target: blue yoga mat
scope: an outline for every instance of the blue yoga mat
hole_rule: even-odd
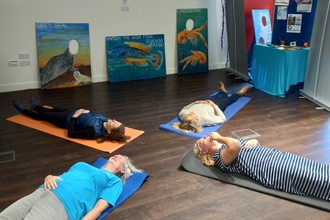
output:
[[[165,124],[161,124],[159,128],[163,130],[190,137],[197,139],[209,134],[210,132],[217,131],[223,124],[216,125],[212,126],[205,126],[203,127],[203,131],[198,133],[192,132],[188,132],[186,133],[172,127],[173,124],[180,121],[179,117],[177,117]],[[232,117],[243,107],[251,100],[251,98],[245,97],[240,97],[237,101],[230,105],[225,109],[224,114],[226,117],[227,121]]]
[[[148,174],[144,173],[135,173],[129,178],[128,178],[123,186],[123,190],[115,205],[113,207],[109,208],[102,213],[97,220],[101,220],[111,212],[133,194],[137,191],[146,180],[149,176]],[[99,168],[100,168],[106,163],[107,159],[103,158],[98,158],[98,160],[92,165]]]

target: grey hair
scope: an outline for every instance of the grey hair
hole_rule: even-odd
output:
[[[122,182],[125,183],[126,180],[135,173],[139,172],[143,172],[143,170],[141,169],[136,168],[133,164],[133,161],[129,158],[126,156],[124,156],[126,160],[126,163],[124,168],[125,170],[125,172],[121,177]]]

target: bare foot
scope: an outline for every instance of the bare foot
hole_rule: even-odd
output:
[[[244,94],[248,91],[249,87],[250,86],[246,86],[242,87],[240,91],[238,93],[239,95],[243,95]]]
[[[223,82],[219,81],[218,84],[218,88],[223,91],[227,93],[227,91],[226,90]]]

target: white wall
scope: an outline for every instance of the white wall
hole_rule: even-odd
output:
[[[13,91],[35,88],[40,88],[39,74],[37,63],[35,22],[66,23],[89,23],[90,37],[91,62],[93,82],[108,81],[105,46],[105,36],[131,35],[160,34],[165,34],[165,46],[167,74],[172,74],[177,73],[176,32],[176,9],[191,8],[208,8],[208,21],[209,69],[213,69],[224,68],[227,60],[227,39],[225,30],[224,50],[221,49],[220,42],[222,27],[222,17],[221,0],[127,0],[129,11],[121,11],[122,0],[82,0],[78,1],[68,0],[28,0],[24,1],[18,0],[1,0],[0,3],[0,80],[0,92]],[[30,52],[31,66],[8,67],[8,60],[18,60],[20,52]]]

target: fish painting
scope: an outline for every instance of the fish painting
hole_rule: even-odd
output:
[[[119,46],[116,46],[112,48],[108,51],[108,55],[110,55],[117,58],[122,60],[127,64],[131,66],[134,62],[137,66],[141,67],[145,67],[149,65],[150,64],[157,70],[159,70],[163,63],[163,55],[162,51],[158,51],[151,53],[150,54],[151,48],[144,44],[136,42],[124,42],[124,44]]]

